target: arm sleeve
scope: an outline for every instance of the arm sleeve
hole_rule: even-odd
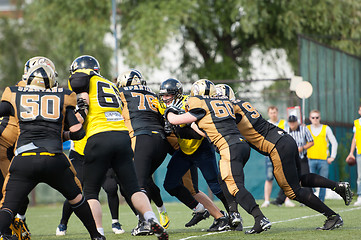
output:
[[[79,123],[79,122],[75,115],[74,108],[72,107],[67,107],[66,110],[65,124],[70,128],[70,127]]]
[[[189,110],[189,113],[195,117],[198,119],[196,120],[198,120],[204,117],[206,113],[206,111],[204,109],[200,108],[196,108]]]
[[[328,125],[326,128],[326,136],[329,140],[331,144],[332,148],[331,146],[331,153],[330,157],[335,158],[337,154],[337,152],[338,144],[336,139],[330,127]]]
[[[5,116],[14,116],[15,112],[13,106],[7,101],[1,101],[0,106],[0,117]]]

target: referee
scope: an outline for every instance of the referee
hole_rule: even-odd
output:
[[[290,115],[288,119],[288,125],[289,127],[285,129],[289,134],[293,137],[297,144],[300,158],[300,163],[296,165],[298,166],[296,167],[301,168],[297,171],[299,172],[300,176],[305,174],[310,173],[307,155],[307,151],[306,150],[314,145],[313,138],[310,132],[307,127],[304,126],[299,124],[297,117],[294,115]],[[276,199],[270,203],[280,206],[285,202],[286,197],[282,189],[280,189],[280,190]]]

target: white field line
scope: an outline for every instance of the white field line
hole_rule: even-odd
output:
[[[275,224],[289,222],[304,219],[320,216],[323,214],[314,214],[316,215],[311,215],[305,216],[289,219],[278,221],[272,222],[272,224]],[[211,235],[219,234],[230,231],[231,230],[226,230],[228,231],[215,232],[204,234],[203,235],[191,236],[184,238],[178,239],[181,240],[185,240],[193,238],[197,238],[204,237]],[[353,207],[355,208],[350,208],[343,210],[337,212],[346,212],[361,209],[361,207]],[[243,228],[250,228],[254,226],[252,226],[246,226]]]

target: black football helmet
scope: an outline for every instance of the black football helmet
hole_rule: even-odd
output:
[[[174,105],[181,100],[182,100],[183,94],[183,88],[181,82],[176,79],[173,78],[169,78],[161,83],[160,87],[159,96],[159,102],[162,108],[165,108],[170,105]],[[164,98],[165,95],[172,95],[172,97],[165,99]]]
[[[81,69],[91,69],[98,73],[99,73],[100,69],[100,65],[98,61],[93,57],[89,55],[83,55],[78,57],[72,62],[72,63],[70,67],[70,72],[71,74],[75,72],[76,70]]]

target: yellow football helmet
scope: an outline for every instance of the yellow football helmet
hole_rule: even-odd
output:
[[[134,85],[146,85],[146,83],[141,74],[140,71],[134,69],[130,69],[132,70],[129,70],[120,74],[117,78],[117,87],[124,87]]]
[[[216,89],[214,84],[210,81],[206,79],[200,79],[193,84],[191,88],[191,92],[190,95],[193,96],[199,95],[206,96],[215,96],[216,94]]]
[[[217,95],[220,96],[224,96],[228,97],[229,100],[235,100],[235,96],[234,92],[230,86],[226,84],[217,84],[216,86],[215,84]]]
[[[55,74],[55,77],[59,76],[58,75],[57,71],[56,71],[54,63],[49,59],[45,57],[41,56],[37,56],[32,58],[31,58],[25,63],[24,68],[23,80],[25,80],[26,75],[30,68],[31,68],[38,65],[46,65],[50,66],[53,70]]]
[[[55,73],[51,67],[47,65],[36,65],[29,69],[27,73],[25,79],[26,77],[25,81],[28,86],[30,86],[42,89],[49,89],[55,86],[56,84],[55,77]]]

